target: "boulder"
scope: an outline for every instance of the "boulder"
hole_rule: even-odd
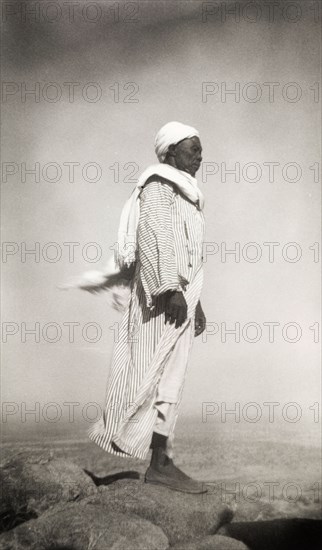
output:
[[[119,480],[107,487],[99,487],[98,493],[83,500],[79,505],[102,504],[108,511],[115,510],[122,513],[130,514],[134,513],[160,527],[168,538],[171,545],[181,541],[192,539],[209,534],[214,534],[222,524],[231,521],[232,513],[229,507],[221,503],[219,494],[213,493],[197,494],[189,494],[177,492],[162,486],[147,484],[142,480],[137,480]]]
[[[131,549],[150,550],[165,550],[169,547],[167,538],[161,529],[148,521],[134,515],[109,511],[104,507],[97,505],[82,506],[78,503],[69,503],[64,505],[54,507],[42,514],[39,518],[31,520],[5,533],[0,536],[0,550],[82,550],[86,549],[95,550],[127,550]]]
[[[26,519],[37,516],[50,507],[57,503],[72,501],[83,498],[97,492],[97,488],[88,475],[78,466],[65,460],[55,459],[50,456],[39,459],[31,458],[26,455],[19,456],[8,461],[0,470],[1,503],[0,508],[1,517],[25,516]]]

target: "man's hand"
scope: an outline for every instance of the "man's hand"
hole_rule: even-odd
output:
[[[200,335],[205,330],[206,326],[206,318],[202,308],[201,305],[200,301],[198,301],[195,312],[195,331],[194,335],[195,337]]]
[[[167,298],[165,308],[165,323],[170,322],[170,324],[175,323],[175,328],[179,328],[184,322],[187,318],[187,305],[186,301],[182,292],[178,291],[169,291],[167,294]]]

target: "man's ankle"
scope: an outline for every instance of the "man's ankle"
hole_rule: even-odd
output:
[[[164,466],[167,460],[167,456],[164,449],[161,447],[157,447],[152,450],[152,453],[150,465],[153,469],[157,469],[158,470]]]
[[[167,446],[167,440],[168,438],[164,435],[157,432],[153,432],[152,438],[150,446],[151,450],[152,449],[160,448],[165,450]]]

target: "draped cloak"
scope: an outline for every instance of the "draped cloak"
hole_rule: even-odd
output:
[[[155,174],[146,183],[140,193],[140,213],[137,231],[137,259],[133,276],[131,280],[128,302],[122,319],[114,347],[103,415],[90,429],[89,437],[106,451],[116,455],[145,459],[148,453],[153,431],[165,405],[171,404],[174,409],[169,430],[167,453],[171,458],[174,430],[182,395],[188,360],[194,337],[194,321],[195,309],[201,293],[203,278],[203,259],[202,254],[205,224],[202,210],[185,196],[173,183]],[[182,288],[188,308],[187,319],[180,327],[165,322],[165,291]]]

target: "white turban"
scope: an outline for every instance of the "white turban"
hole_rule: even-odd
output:
[[[159,161],[163,162],[170,145],[175,145],[176,144],[184,139],[195,137],[199,137],[199,132],[194,128],[176,121],[172,121],[164,125],[158,132],[155,138],[155,151]]]

